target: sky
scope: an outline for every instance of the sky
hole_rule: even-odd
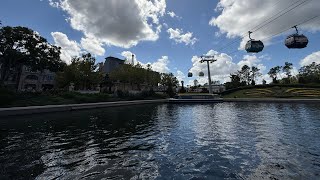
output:
[[[61,47],[61,59],[68,63],[73,56],[79,56],[84,53],[90,53],[94,55],[98,62],[104,62],[105,57],[112,56],[122,59],[128,59],[131,63],[131,54],[135,55],[135,62],[144,65],[151,64],[153,70],[166,73],[171,72],[181,81],[191,85],[196,78],[202,84],[207,82],[207,73],[206,64],[199,62],[201,54],[214,56],[217,61],[210,64],[212,80],[223,83],[230,80],[229,76],[238,70],[244,65],[257,66],[263,75],[258,79],[258,84],[264,79],[270,83],[271,79],[267,74],[270,68],[290,61],[294,65],[293,74],[298,74],[298,69],[313,62],[320,63],[320,0],[314,0],[220,0],[114,0],[2,0],[0,8],[0,19],[3,26],[26,26],[38,32],[51,43]],[[307,36],[309,40],[308,46],[303,49],[289,49],[284,45],[284,41],[287,36],[294,33],[293,25],[298,25],[299,32]],[[256,53],[247,53],[244,49],[245,44],[248,40],[247,31],[253,31],[252,38],[262,40],[265,46],[262,52]],[[205,72],[205,77],[198,77],[200,71]],[[186,75],[191,71],[194,76],[190,78]]]

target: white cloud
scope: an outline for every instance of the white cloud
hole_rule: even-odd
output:
[[[221,11],[220,15],[211,19],[209,23],[210,25],[218,27],[220,29],[220,33],[225,33],[229,38],[240,37],[247,34],[248,31],[254,31],[260,27],[254,28],[258,25],[264,22],[269,22],[271,17],[284,10],[291,5],[291,8],[302,2],[300,1],[288,1],[270,0],[266,1],[256,0],[243,0],[239,1],[233,0],[223,0],[218,3],[215,11]],[[252,34],[253,39],[262,39],[283,31],[310,18],[315,17],[319,13],[320,1],[307,1],[307,2],[284,15]],[[298,27],[302,30],[319,31],[320,27],[317,21],[310,21]],[[243,48],[245,43],[248,39],[247,35],[242,41],[240,47]],[[285,32],[288,33],[294,33],[294,30]],[[271,42],[265,42],[266,46]]]
[[[134,60],[134,64],[140,63],[138,64],[144,65],[144,64],[137,60],[136,55],[133,53],[129,51],[123,51],[121,54],[121,56],[125,57],[127,65],[128,64],[132,64],[132,59],[132,55],[134,55],[134,59],[133,60]]]
[[[300,66],[304,66],[309,65],[314,62],[317,62],[315,63],[320,64],[320,51],[316,52],[315,52],[309,55],[300,61]]]
[[[237,63],[234,62],[232,57],[224,53],[220,53],[216,51],[212,50],[209,50],[206,55],[210,56],[214,56],[217,61],[214,62],[209,64],[210,68],[211,77],[212,81],[219,81],[223,83],[230,81],[230,74],[232,74],[240,70],[243,65],[247,65],[250,67],[255,66],[259,68],[261,73],[266,73],[266,66],[261,61],[266,60],[270,57],[266,55],[263,55],[259,57],[258,57],[254,55],[252,56],[248,55],[244,55],[242,60]],[[207,73],[207,63],[200,63],[201,58],[197,56],[193,56],[191,60],[193,64],[192,69],[191,67],[190,72],[192,72],[194,77],[196,77],[200,84],[203,84],[208,82]],[[199,77],[198,75],[200,71],[204,72],[205,76],[203,77]],[[258,84],[262,82],[262,79],[261,77],[257,79]],[[189,82],[189,83],[193,84],[193,80]]]
[[[124,51],[120,54],[127,59],[127,63],[131,63],[132,61],[132,53],[134,56],[134,64],[136,64],[138,63],[142,65],[142,67],[146,68],[148,63],[149,64],[150,64],[152,68],[152,70],[162,73],[169,73],[170,69],[169,69],[168,65],[170,62],[168,56],[163,56],[154,62],[151,63],[151,62],[144,63],[138,60],[136,55],[133,53],[129,51]]]
[[[81,38],[81,46],[90,53],[95,54],[101,56],[103,56],[105,54],[105,50],[102,46],[102,43],[101,43],[96,39],[94,37],[90,38],[86,37],[88,38]]]
[[[214,62],[209,64],[210,66],[211,79],[214,81],[218,80],[223,83],[229,81],[230,74],[236,72],[239,68],[237,64],[233,62],[233,61],[232,57],[224,53],[219,53],[213,50],[211,50],[205,55],[214,56],[216,57],[214,58],[218,60]],[[203,77],[199,77],[198,80],[200,84],[203,84],[208,82],[207,75],[207,63],[200,63],[201,58],[197,56],[193,56],[192,60],[193,66],[190,70],[190,72],[192,72],[195,77],[198,77],[199,72],[204,72],[205,76]]]
[[[155,62],[151,63],[150,62],[152,69],[152,70],[163,73],[169,73],[170,68],[169,70],[168,66],[169,62],[170,62],[168,56],[163,56]]]
[[[165,15],[166,4],[166,0],[106,0],[92,0],[88,1],[78,0],[59,0],[53,1],[51,2],[59,3],[59,7],[68,13],[69,18],[68,18],[72,28],[84,33],[85,37],[93,37],[99,41],[99,43],[107,44],[127,48],[137,45],[141,41],[155,41],[158,39],[159,27],[157,26],[159,23],[159,18]]]
[[[80,45],[75,41],[69,40],[69,38],[64,33],[58,32],[52,32],[51,34],[54,40],[56,46],[62,47],[61,48],[61,53],[60,58],[64,61],[69,64],[71,61],[72,57],[76,56],[80,56],[81,52],[82,53]]]
[[[49,0],[49,5],[55,8],[59,8],[60,3],[52,0]]]
[[[261,63],[260,63],[263,59],[264,57],[262,56],[258,57],[254,55],[244,55],[242,60],[238,62],[238,66],[241,68],[242,66],[246,65],[250,67],[255,66],[260,69],[260,72],[265,72],[266,68],[266,66]]]
[[[184,73],[182,71],[178,70],[177,71],[175,74],[175,75],[178,80],[180,84],[181,81],[185,81],[185,77],[186,77]]]
[[[175,13],[176,12],[170,11],[166,13],[172,18],[176,18],[180,20],[183,19],[181,17],[175,14]]]
[[[192,44],[190,45],[196,44],[194,43],[198,40],[194,37],[193,38],[193,33],[189,32],[188,32],[184,34],[183,35],[183,30],[181,29],[175,29],[169,28],[167,31],[170,36],[169,38],[174,40],[177,43],[185,43],[187,45]]]

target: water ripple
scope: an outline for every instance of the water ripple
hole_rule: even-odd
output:
[[[95,110],[10,118],[0,121],[1,132],[0,141],[0,179],[168,179],[317,179],[320,175],[320,127],[319,106],[311,104],[261,103],[221,103],[219,104],[187,105],[154,105],[100,109]]]

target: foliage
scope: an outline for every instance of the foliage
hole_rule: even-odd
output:
[[[305,84],[310,83],[320,83],[320,64],[317,64],[314,62],[309,65],[305,66],[304,66],[299,69],[299,73],[298,78],[299,83]]]
[[[255,81],[257,77],[261,76],[260,69],[254,66],[251,67],[251,69],[248,65],[244,65],[239,72],[238,70],[237,73],[231,74],[230,75],[231,82],[229,82],[225,83],[226,88],[227,90],[230,89],[236,88],[242,86],[254,85],[256,84]]]
[[[240,69],[242,70],[238,71],[238,75],[240,78],[241,82],[245,82],[246,85],[249,85],[251,80],[251,76],[250,67],[246,65],[245,65]]]
[[[101,102],[106,102],[128,100],[133,100],[156,99],[160,99],[167,98],[166,96],[159,94],[154,93],[156,92],[150,91],[143,91],[137,94],[131,94],[127,92],[122,92],[122,96],[115,97],[111,94],[100,93],[94,94],[83,94],[76,92],[53,91],[47,92],[41,92],[33,93],[29,92],[19,93],[10,92],[5,89],[0,89],[0,107],[6,107],[29,106],[47,105],[68,104],[90,103]]]
[[[124,83],[137,84],[139,88],[139,85],[145,83],[152,86],[157,86],[160,81],[161,75],[160,77],[160,73],[153,71],[152,70],[150,66],[146,69],[145,69],[139,64],[133,66],[130,64],[123,64],[116,69],[111,72],[108,76],[109,76],[111,81],[119,81]]]
[[[0,86],[0,106],[5,106],[3,105],[10,104],[14,99],[14,93],[8,90],[9,89],[1,88]]]
[[[279,83],[277,79],[278,79],[278,75],[281,71],[281,66],[276,66],[272,68],[271,68],[268,73],[268,74],[273,80],[273,84],[277,84]]]
[[[70,65],[65,66],[63,72],[58,73],[56,78],[58,86],[62,88],[67,87],[71,84],[69,83],[74,83],[76,88],[77,89],[81,89],[94,88],[98,85],[103,81],[103,75],[102,73],[97,71],[97,66],[95,63],[95,58],[90,55],[92,54],[89,53],[87,54],[82,55],[82,57],[73,57]]]
[[[251,85],[255,85],[256,83],[255,82],[256,78],[261,76],[262,74],[258,71],[260,71],[260,69],[254,66],[252,66],[251,69]]]
[[[34,71],[47,69],[54,72],[61,70],[65,64],[61,61],[60,56],[60,48],[55,46],[48,43],[46,39],[42,37],[36,32],[26,27],[13,27],[8,26],[0,28],[0,58],[1,70],[0,85],[2,85],[10,73],[10,70],[15,69],[20,73],[24,65],[30,67]],[[19,73],[17,82],[21,78]]]
[[[175,94],[174,87],[177,87],[179,83],[178,79],[171,73],[167,74],[168,73],[162,73],[161,75],[161,79],[160,84],[167,87],[167,89],[166,93],[171,97],[173,97]]]
[[[241,86],[241,82],[239,81],[241,81],[240,77],[236,74],[231,74],[230,76],[231,82],[229,82],[225,83],[226,88],[227,90],[230,89],[236,88]]]

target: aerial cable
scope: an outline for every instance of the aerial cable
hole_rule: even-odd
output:
[[[305,3],[307,2],[308,3],[312,1],[313,0],[304,0],[304,1],[298,4],[292,8],[286,11],[278,16],[271,20],[267,23],[262,26],[261,26],[258,28],[252,31],[255,32],[256,32],[264,27],[269,24],[273,22],[281,17],[286,14],[293,10],[302,5],[306,5]]]
[[[297,4],[300,1],[297,1],[293,3],[289,6],[283,10],[274,15],[258,25],[251,29],[255,29],[252,32],[256,32],[267,25],[271,23],[277,19],[278,19],[289,12],[304,4],[308,1],[313,1],[311,0],[304,0],[304,1]],[[224,45],[216,51],[220,51],[227,48],[228,47],[233,44],[249,35],[242,35],[244,36],[239,37],[231,42]],[[280,1],[277,1],[279,2],[275,4],[279,4]],[[254,28],[258,28],[256,29]],[[288,9],[290,10],[287,10]],[[280,16],[277,16],[278,15]],[[278,17],[275,17],[276,16]],[[275,19],[272,19],[273,18]],[[267,22],[268,21],[270,22]]]
[[[290,28],[287,28],[281,31],[271,35],[267,37],[262,39],[262,41],[269,39],[285,32],[291,29],[292,29],[292,27],[288,27]],[[299,26],[301,25],[309,22],[316,19],[316,18],[320,17],[320,15],[316,15],[318,16],[315,16],[311,18],[305,20],[295,25],[295,26]],[[240,50],[237,50],[233,51],[229,53],[224,53],[227,54],[229,56],[233,56],[238,53],[242,51]]]

